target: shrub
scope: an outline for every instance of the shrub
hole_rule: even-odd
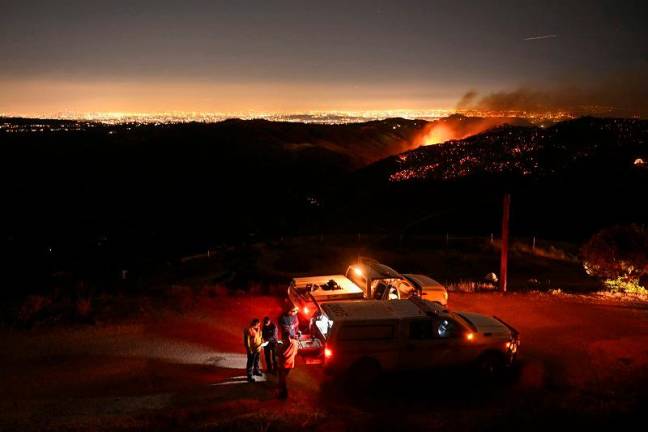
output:
[[[193,290],[190,286],[180,285],[172,285],[166,289],[166,293],[169,300],[173,308],[180,312],[186,311],[190,309],[194,306],[195,302],[195,298]]]
[[[648,273],[648,232],[643,228],[635,224],[624,226],[616,226],[604,229],[594,235],[581,249],[581,255],[586,272],[591,275],[613,280],[621,278],[637,280]]]
[[[52,304],[51,298],[38,295],[33,295],[28,297],[22,305],[18,313],[18,321],[23,324],[31,324],[38,316],[42,315],[45,309]]]
[[[640,285],[638,279],[620,277],[616,279],[609,279],[603,282],[610,291],[623,293],[644,295],[648,295],[648,290]]]
[[[75,303],[75,310],[77,318],[83,321],[93,321],[93,315],[92,300],[89,298],[78,298]]]

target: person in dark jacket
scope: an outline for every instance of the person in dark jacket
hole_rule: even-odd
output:
[[[262,375],[259,369],[259,364],[260,352],[263,346],[263,344],[260,321],[256,318],[251,321],[250,326],[244,329],[243,335],[244,345],[246,349],[247,357],[246,369],[248,381],[251,382],[255,382],[254,376],[262,376]]]
[[[266,368],[266,373],[272,374],[276,373],[276,348],[278,340],[277,331],[277,327],[273,321],[267,316],[263,319],[262,334],[263,342],[267,342],[267,344],[264,348],[264,352]]]
[[[289,307],[281,316],[279,319],[279,325],[281,329],[282,333],[282,339],[286,334],[291,338],[295,339],[299,337],[299,320],[297,315],[298,311],[298,307]]]
[[[279,389],[278,396],[280,399],[284,399],[288,398],[287,380],[288,375],[295,365],[295,358],[299,349],[299,345],[296,339],[292,338],[285,332],[282,337],[282,342],[278,348],[278,385]]]

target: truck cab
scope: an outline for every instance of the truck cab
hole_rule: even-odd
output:
[[[445,306],[448,298],[447,291],[444,286],[428,276],[417,274],[401,274],[392,268],[377,261],[366,258],[360,258],[356,264],[350,265],[347,269],[345,276],[352,281],[364,291],[364,298],[368,299],[387,300],[405,299],[414,296],[418,296],[438,303]]]

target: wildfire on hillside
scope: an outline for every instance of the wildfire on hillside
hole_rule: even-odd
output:
[[[489,129],[509,122],[511,119],[501,118],[474,118],[459,116],[437,120],[428,124],[415,139],[415,145],[422,146],[437,144],[452,140],[459,140],[485,131]]]

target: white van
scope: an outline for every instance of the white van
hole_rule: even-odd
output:
[[[450,312],[437,303],[416,298],[402,300],[380,301],[341,301],[321,304],[319,313],[314,317],[311,336],[301,341],[301,351],[309,363],[322,364],[328,371],[339,372],[352,370],[353,375],[371,376],[383,371],[421,369],[475,363],[488,374],[494,374],[503,368],[512,364],[517,354],[520,343],[519,332],[496,317],[466,312]]]

